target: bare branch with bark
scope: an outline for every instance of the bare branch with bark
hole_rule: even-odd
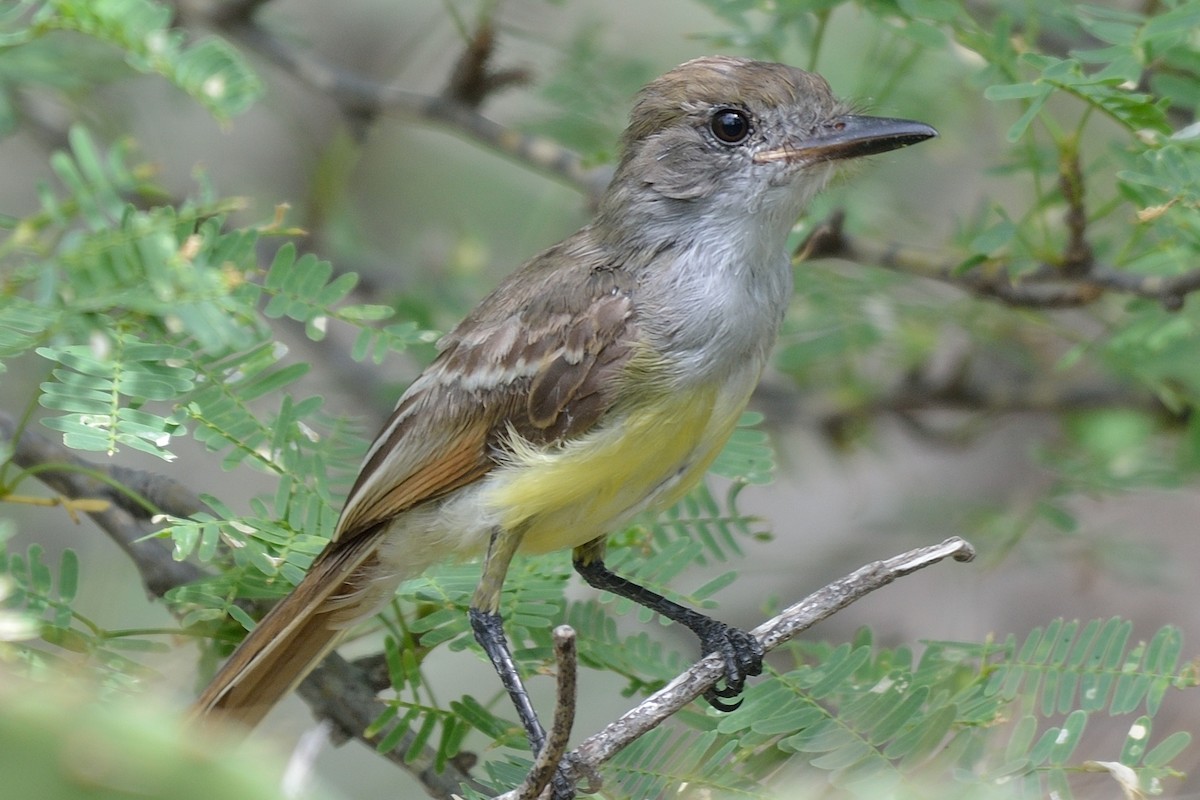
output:
[[[813,593],[753,630],[765,652],[770,652],[809,628],[872,592],[908,575],[949,558],[962,562],[973,560],[975,553],[973,547],[962,538],[952,537],[937,545],[917,548],[885,560],[871,563]],[[599,732],[588,738],[563,758],[563,769],[575,780],[590,776],[625,747],[681,710],[719,682],[724,674],[724,664],[720,655],[709,655]],[[515,790],[498,796],[494,800],[517,800],[519,795]],[[548,797],[549,786],[541,797]]]

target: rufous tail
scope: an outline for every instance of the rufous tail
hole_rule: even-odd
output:
[[[345,548],[341,551],[325,551],[299,585],[264,617],[218,671],[192,707],[192,714],[199,718],[233,722],[251,729],[332,650],[355,618],[354,605],[363,588],[362,573],[371,549]]]

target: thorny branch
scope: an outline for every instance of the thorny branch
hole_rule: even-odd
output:
[[[1064,218],[1068,233],[1068,240],[1061,258],[1060,270],[1065,275],[1071,277],[1086,275],[1093,268],[1093,251],[1086,238],[1087,216],[1084,201],[1084,181],[1080,163],[1077,143],[1073,143],[1060,154],[1059,171],[1059,187],[1067,206]]]
[[[516,68],[494,70],[490,64],[495,45],[495,31],[490,19],[484,18],[469,39],[465,48],[456,63],[442,96],[455,100],[468,108],[477,108],[491,95],[504,88],[530,83],[531,75],[527,70]]]

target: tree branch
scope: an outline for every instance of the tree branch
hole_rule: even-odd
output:
[[[1048,415],[1108,409],[1132,410],[1151,416],[1165,426],[1177,426],[1187,421],[1187,414],[1169,408],[1150,392],[1096,379],[1084,381],[989,372],[986,366],[971,367],[967,355],[959,367],[944,378],[913,372],[886,392],[850,405],[837,398],[824,402],[820,398],[798,405],[793,395],[785,401],[777,396],[770,398],[772,412],[769,416],[776,424],[803,413],[807,424],[815,425],[836,442],[847,441],[847,434],[875,416],[890,414],[926,441],[941,445],[962,446],[975,441],[985,418],[1008,414],[1031,413]],[[972,418],[962,425],[930,426],[920,415],[920,411],[949,410],[971,414]],[[756,400],[760,405],[770,397],[756,394]]]
[[[1079,159],[1078,143],[1073,141],[1064,145],[1060,152],[1059,167],[1059,189],[1068,207],[1063,218],[1069,235],[1061,259],[1060,271],[1065,275],[1075,277],[1087,275],[1094,268],[1093,251],[1086,237],[1088,221],[1084,199],[1085,183]]]
[[[962,538],[952,537],[937,545],[914,549],[886,560],[869,564],[815,592],[752,631],[768,653],[800,633],[870,593],[900,578],[948,558],[963,562],[974,559],[974,548]],[[602,730],[584,741],[564,757],[564,769],[575,781],[589,775],[638,738],[659,725],[715,685],[724,675],[724,663],[720,655],[710,655],[696,664]],[[497,795],[496,800],[518,800],[517,791]]]
[[[254,13],[262,3],[251,0],[231,0],[232,11],[219,2],[197,10],[194,3],[176,3],[190,17],[197,17],[244,47],[271,62],[308,87],[330,98],[347,117],[370,120],[387,111],[445,125],[456,133],[566,182],[594,201],[606,185],[610,174],[607,169],[588,170],[577,154],[544,137],[530,136],[495,122],[474,110],[488,92],[526,80],[526,73],[519,70],[483,71],[479,52],[491,52],[485,35],[470,42],[443,94],[427,95],[384,84],[337,66],[288,44],[254,20]]]
[[[796,258],[837,258],[868,265],[873,265],[953,285],[971,293],[994,298],[1013,306],[1048,308],[1078,307],[1093,303],[1110,291],[1156,300],[1170,311],[1180,310],[1188,294],[1200,289],[1200,269],[1173,276],[1141,275],[1102,265],[1092,265],[1082,274],[1069,274],[1058,266],[1042,262],[1031,274],[1015,279],[1007,273],[1007,264],[997,260],[989,260],[963,271],[961,262],[938,260],[927,253],[893,244],[882,244],[852,236],[844,231],[845,211],[837,210],[817,226],[797,249]]]
[[[577,660],[574,630],[568,625],[559,625],[553,632],[553,643],[557,667],[556,698],[553,720],[543,748],[537,755],[534,765],[517,791],[517,800],[535,800],[549,784],[558,766],[564,759],[576,712],[576,690]],[[600,790],[597,785],[591,792]]]
[[[330,721],[342,737],[357,739],[374,748],[390,733],[386,729],[369,737],[364,732],[386,711],[386,705],[379,699],[363,671],[337,654],[332,653],[323,659],[319,666],[302,681],[296,690],[317,718]],[[416,735],[408,730],[394,748],[380,754],[417,778],[432,797],[448,800],[460,794],[464,786],[485,790],[466,772],[475,762],[471,754],[461,753],[447,764],[443,772],[436,771],[433,751],[428,747],[423,748],[417,758],[406,762],[405,757]]]
[[[149,537],[155,532],[147,506],[181,517],[206,507],[189,489],[163,476],[119,466],[102,467],[80,458],[63,446],[30,430],[21,430],[12,417],[0,411],[0,438],[13,442],[13,462],[32,473],[41,482],[68,498],[105,500],[103,509],[86,512],[130,558],[141,575],[146,590],[155,597],[163,597],[170,589],[205,578],[207,574],[195,564],[175,560],[167,543]],[[297,689],[318,718],[328,720],[345,735],[375,746],[384,734],[367,737],[363,731],[386,710],[365,672],[333,653]],[[478,786],[460,764],[471,760],[469,754],[439,773],[433,770],[434,755],[428,747],[412,762],[404,762],[413,735],[410,731],[385,757],[403,767],[421,781],[432,796],[448,800],[465,785]],[[134,489],[141,497],[140,502],[131,502],[129,493],[115,490],[113,483]],[[95,476],[109,475],[111,483]]]
[[[12,418],[0,412],[0,435],[13,442],[13,461],[26,469],[37,468],[37,478],[69,498],[101,498],[110,501],[105,509],[87,513],[122,547],[137,567],[148,591],[160,597],[172,588],[204,577],[203,571],[191,563],[174,561],[164,543],[148,537],[148,520],[112,502],[113,486],[93,476],[105,470],[80,458],[62,446],[30,431],[20,431]],[[554,727],[545,752],[546,763],[530,781],[535,787],[562,762],[573,780],[592,779],[596,770],[619,750],[687,705],[723,676],[724,664],[716,655],[702,661],[567,755],[562,756],[574,712],[574,675],[572,642],[557,643],[560,677]],[[967,561],[974,553],[962,539],[950,539],[938,546],[923,548],[867,566],[821,590],[753,631],[768,652],[822,619],[893,580],[948,557]],[[365,671],[335,654],[328,656],[301,684],[297,691],[318,718],[328,720],[343,734],[374,746],[388,734],[384,730],[368,737],[364,732],[386,710]],[[416,776],[434,797],[450,799],[464,784],[479,788],[468,773],[473,756],[462,756],[441,772],[435,772],[432,752],[427,747],[415,761],[404,760],[414,734],[409,732],[384,756]],[[120,474],[178,502],[202,504],[189,491],[164,478],[122,468]]]
[[[505,88],[529,83],[531,78],[528,71],[518,68],[495,70],[489,65],[495,46],[495,31],[490,19],[484,16],[468,41],[455,66],[442,95],[469,108],[477,108],[491,95]]]
[[[66,497],[74,499],[90,498],[108,501],[104,509],[86,512],[131,559],[140,574],[144,586],[151,595],[161,597],[173,588],[205,577],[204,571],[192,563],[175,561],[167,543],[148,537],[156,530],[150,523],[151,509],[185,517],[204,505],[190,490],[164,477],[122,467],[98,465],[80,458],[64,446],[30,430],[21,430],[14,419],[0,411],[0,439],[10,440],[13,448],[12,462],[31,472],[39,481]],[[129,491],[119,491],[116,486],[125,486]],[[112,481],[106,481],[96,476],[108,476]]]

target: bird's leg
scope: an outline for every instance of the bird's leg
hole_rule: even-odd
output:
[[[672,601],[610,571],[603,563],[605,539],[598,538],[576,548],[573,553],[573,562],[576,570],[590,586],[624,597],[689,628],[698,636],[705,654],[716,653],[724,659],[726,670],[724,688],[712,688],[704,694],[705,700],[713,707],[722,711],[732,711],[741,705],[741,701],[729,703],[723,700],[738,696],[743,691],[747,677],[758,675],[762,672],[763,649],[757,639],[748,632],[732,627]]]
[[[512,558],[520,542],[520,535],[497,527],[492,533],[479,584],[474,594],[469,612],[469,618],[476,639],[490,659],[522,722],[534,753],[539,752],[545,741],[545,734],[515,665],[503,630],[499,607],[502,585]]]
[[[499,611],[501,589],[512,558],[520,543],[522,534],[497,527],[493,530],[483,566],[480,582],[474,594],[469,612],[469,619],[476,639],[490,659],[520,718],[535,756],[542,750],[546,740],[546,735],[515,665],[503,628],[503,621]],[[571,784],[562,773],[561,769],[553,778],[554,800],[570,800],[576,794]]]

